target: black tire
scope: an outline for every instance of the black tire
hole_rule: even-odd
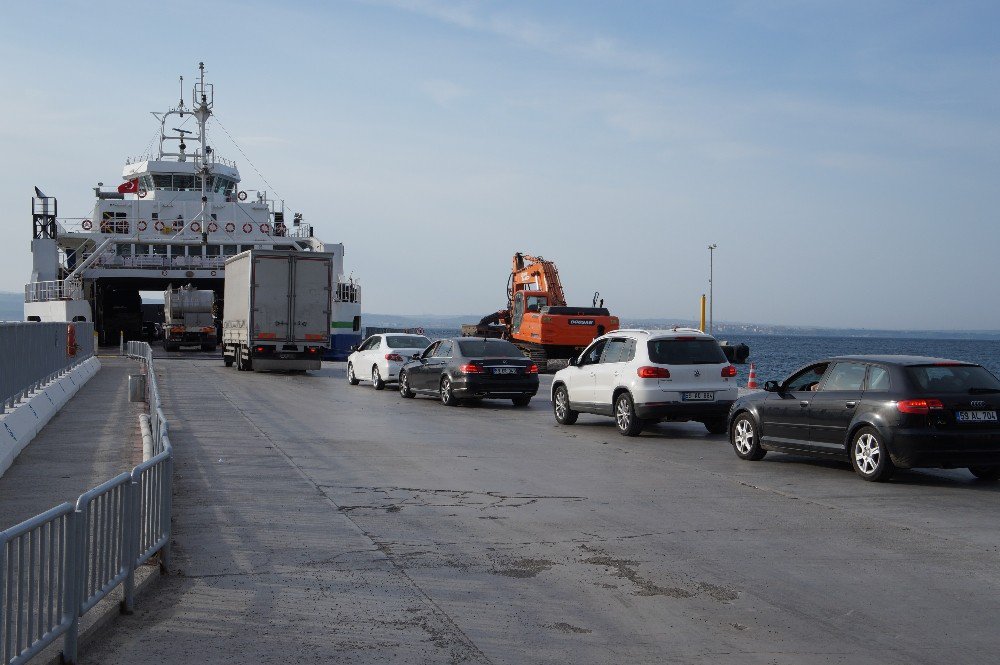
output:
[[[855,433],[851,440],[850,457],[853,468],[862,479],[873,482],[883,482],[889,480],[896,470],[880,433],[874,427],[863,427]]]
[[[234,362],[233,358],[229,356],[224,356],[223,358],[225,367],[229,367],[233,366]]]
[[[614,416],[619,433],[624,436],[634,437],[640,434],[643,428],[643,422],[636,414],[633,400],[631,396],[628,392],[623,392],[616,398],[614,408]]]
[[[234,359],[237,371],[245,371],[243,362],[242,347],[237,346],[235,350],[235,355]]]
[[[730,431],[730,441],[738,457],[750,461],[757,461],[763,458],[767,451],[761,447],[759,429],[753,417],[747,413],[742,413],[733,421],[733,425]]]
[[[386,384],[382,378],[379,370],[377,365],[373,365],[372,370],[372,381],[374,389],[379,391],[384,389]]]
[[[967,469],[978,479],[982,481],[995,481],[1000,479],[1000,466],[972,466]]]
[[[399,391],[402,398],[411,398],[415,397],[415,393],[409,388],[409,378],[407,372],[401,370],[399,377]]]
[[[703,422],[704,426],[710,434],[725,434],[728,430],[728,425],[725,418],[717,418],[719,419],[708,420]]]
[[[553,411],[556,422],[562,425],[572,425],[576,423],[579,413],[571,409],[568,397],[568,392],[565,386],[561,385],[557,387],[553,396]]]
[[[356,378],[354,374],[353,363],[348,363],[346,371],[346,375],[348,383],[352,386],[360,384],[360,380]]]
[[[531,400],[531,396],[520,396],[511,399],[514,406],[519,407],[524,407],[528,406]]]
[[[459,400],[454,395],[451,386],[451,381],[449,377],[446,376],[441,379],[440,386],[440,401],[446,406],[458,406]]]

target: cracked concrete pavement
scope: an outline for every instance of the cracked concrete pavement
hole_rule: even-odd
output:
[[[999,581],[998,488],[975,482],[963,471],[904,472],[890,485],[864,484],[843,464],[772,455],[755,464],[738,461],[724,437],[709,435],[697,424],[661,424],[635,439],[620,438],[609,419],[583,416],[575,427],[557,427],[541,394],[526,411],[502,402],[447,408],[429,399],[402,400],[394,391],[348,386],[339,363],[307,376],[235,372],[208,358],[160,362],[161,385],[176,453],[174,567],[139,599],[134,616],[120,618],[85,644],[81,662],[128,663],[154,658],[161,663],[201,662],[476,663],[889,663],[992,662],[999,645],[994,618]]]

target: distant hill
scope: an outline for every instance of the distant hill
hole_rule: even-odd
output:
[[[24,295],[19,293],[0,292],[0,321],[22,321],[24,317],[23,313]]]

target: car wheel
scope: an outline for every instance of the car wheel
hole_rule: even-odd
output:
[[[643,422],[636,416],[633,400],[629,393],[623,392],[618,397],[615,402],[615,417],[617,426],[620,434],[624,436],[637,436],[641,433],[643,426]]]
[[[879,482],[888,480],[895,471],[895,467],[891,460],[882,438],[878,431],[871,427],[862,427],[854,436],[852,440],[850,457],[854,469],[861,478],[868,481]]]
[[[967,469],[978,479],[985,481],[995,481],[1000,479],[1000,466],[974,466]]]
[[[348,362],[346,375],[349,384],[353,386],[359,384],[360,380],[356,378],[354,371],[353,364]]]
[[[568,392],[564,385],[556,388],[553,401],[553,410],[555,419],[559,424],[566,425],[572,425],[577,421],[579,413],[571,409],[568,397]]]
[[[727,432],[728,428],[727,422],[724,418],[709,420],[702,422],[710,434],[723,434]]]
[[[738,457],[750,461],[757,461],[763,458],[767,451],[760,446],[759,433],[754,419],[748,413],[743,413],[734,421],[730,436],[731,442]]]
[[[514,406],[519,407],[524,407],[528,406],[531,400],[531,396],[520,396],[511,399]]]
[[[385,383],[380,374],[380,372],[377,366],[373,366],[372,371],[372,380],[373,386],[375,390],[383,390],[385,387]]]
[[[416,394],[410,389],[408,373],[403,370],[399,376],[399,391],[402,398],[413,398]]]
[[[454,395],[452,391],[452,384],[450,378],[446,377],[443,377],[440,384],[440,399],[442,403],[447,406],[456,406],[459,400]]]

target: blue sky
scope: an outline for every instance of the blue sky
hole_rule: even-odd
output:
[[[29,4],[8,7],[0,32],[0,72],[9,101],[0,108],[0,195],[9,205],[0,225],[9,240],[0,263],[0,290],[20,290],[30,273],[28,200],[33,184],[58,197],[63,216],[88,213],[95,182],[118,183],[124,157],[143,153],[158,127],[148,112],[175,103],[180,73],[190,83],[202,59],[216,88],[218,118],[289,206],[302,212],[325,240],[345,242],[348,269],[362,280],[367,311],[407,313],[488,313],[501,305],[512,252],[538,253],[558,262],[570,303],[587,304],[596,289],[622,317],[694,317],[708,278],[708,244],[715,242],[715,316],[717,320],[880,328],[1000,329],[997,211],[1000,207],[1000,43],[995,35],[1000,5],[987,2],[449,2],[386,0],[365,2],[227,3],[118,4],[83,2],[50,3],[43,21]],[[264,184],[218,128],[210,136],[219,154],[237,159],[247,188]]]

